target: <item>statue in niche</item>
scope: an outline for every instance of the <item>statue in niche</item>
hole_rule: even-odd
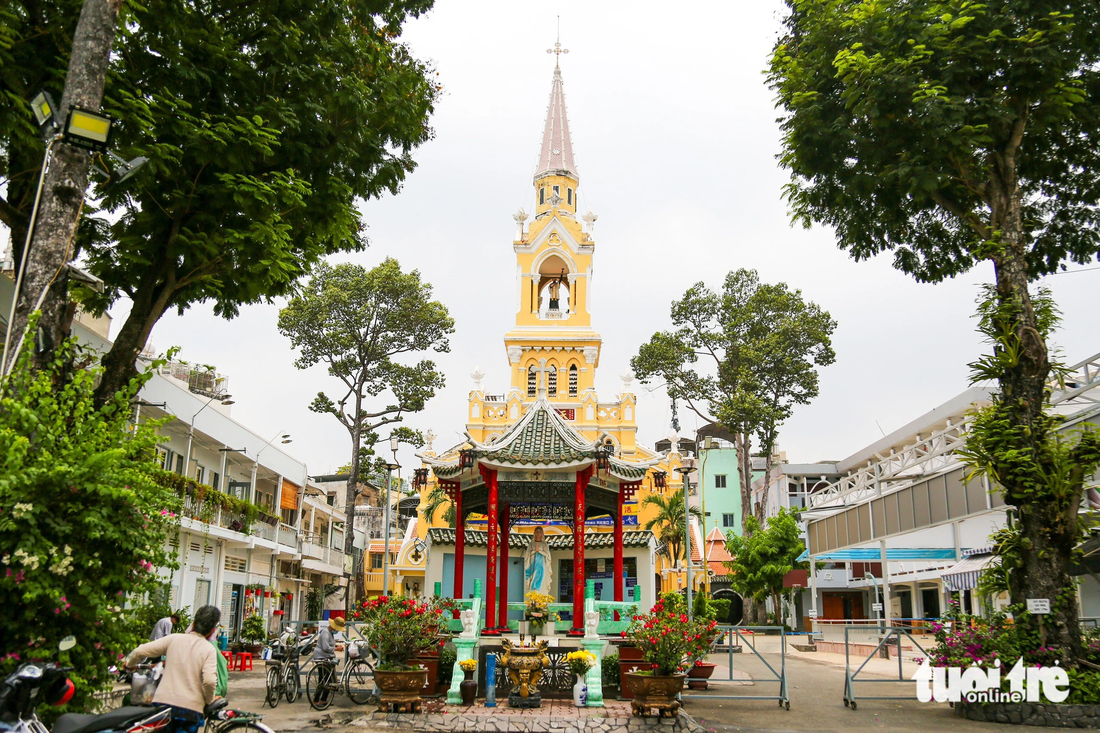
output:
[[[550,551],[544,535],[543,527],[536,527],[532,539],[524,554],[524,595],[531,592],[537,592],[549,595],[552,587],[552,568]]]

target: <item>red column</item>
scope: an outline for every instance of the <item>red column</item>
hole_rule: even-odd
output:
[[[462,505],[461,485],[457,481],[450,484],[450,490],[456,513],[456,532],[454,566],[454,588],[453,597],[457,600],[464,598],[463,583],[464,563],[465,527]]]
[[[498,494],[497,473],[495,469],[488,469],[481,466],[481,472],[486,482],[488,492],[487,519],[487,572],[485,598],[486,620],[484,634],[493,635],[498,633],[496,621],[497,611],[498,553]]]
[[[585,551],[584,547],[585,529],[585,494],[589,478],[590,478],[594,467],[590,466],[577,472],[575,488],[574,541],[573,574],[573,611],[572,628],[569,633],[570,636],[584,636],[584,606],[585,582],[584,565]]]
[[[510,525],[509,516],[509,504],[502,504],[500,508],[500,562],[499,566],[500,580],[500,591],[498,620],[501,631],[506,632],[508,628],[508,586],[510,565],[509,558]]]
[[[617,510],[614,517],[613,559],[613,600],[620,603],[623,599],[623,511],[626,486],[620,485],[617,501]],[[615,619],[619,621],[619,612],[615,611]]]

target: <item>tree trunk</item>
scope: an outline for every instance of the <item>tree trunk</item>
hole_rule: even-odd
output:
[[[734,435],[734,442],[738,464],[741,504],[741,517],[742,537],[749,538],[752,534],[747,518],[753,515],[752,492],[751,439],[746,432],[739,432]]]
[[[170,304],[175,282],[174,276],[170,271],[165,284],[158,284],[155,280],[148,285],[141,285],[134,293],[132,308],[109,350],[102,358],[103,373],[95,394],[95,403],[97,407],[105,404],[132,379],[138,374],[136,360],[147,342],[153,328]]]
[[[1000,472],[1006,503],[1017,508],[1019,525],[1023,537],[1031,543],[1022,553],[1023,565],[1009,572],[1010,593],[1013,604],[1024,604],[1028,598],[1045,598],[1051,601],[1052,613],[1042,619],[1042,631],[1039,617],[1028,615],[1019,619],[1036,637],[1045,636],[1044,645],[1063,649],[1063,664],[1073,663],[1082,651],[1076,600],[1069,568],[1078,537],[1076,510],[1080,496],[1067,501],[1057,501],[1046,492],[1037,496],[1031,482],[1017,478],[1007,464]],[[1013,304],[1014,331],[1020,342],[1020,357],[1005,369],[999,380],[1000,399],[995,408],[1005,414],[1011,425],[1020,426],[1016,450],[1047,469],[1040,447],[1052,437],[1043,417],[1047,384],[1051,368],[1047,347],[1038,324],[1030,296],[1020,197],[1015,183],[1014,170],[1002,163],[1011,175],[1001,174],[1002,193],[994,206],[994,214],[999,213],[1003,249],[994,256],[997,296],[999,304]]]
[[[357,573],[353,557],[355,502],[359,477],[360,445],[362,437],[361,396],[361,386],[356,391],[354,422],[351,432],[353,447],[348,483],[346,488],[345,505],[346,522],[344,544],[345,561],[352,559],[350,573],[345,571],[347,583],[345,597],[345,611],[347,619],[351,620],[354,604],[359,599],[353,599],[352,587],[362,589],[357,579],[362,577],[362,573]],[[388,552],[388,547],[384,550]]]
[[[68,278],[64,268],[74,254],[73,246],[91,166],[91,156],[86,152],[65,142],[57,142],[45,176],[42,197],[32,237],[23,284],[17,296],[17,304],[8,356],[9,365],[25,339],[33,338],[36,346],[35,368],[40,369],[52,359],[53,351],[68,332],[72,316],[68,295]],[[72,53],[60,106],[56,112],[62,125],[71,105],[98,111],[102,102],[110,54],[115,37],[120,0],[85,0],[74,34]],[[26,334],[29,318],[36,309],[42,312],[35,335]]]

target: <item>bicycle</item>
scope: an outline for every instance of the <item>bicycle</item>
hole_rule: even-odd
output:
[[[346,694],[353,703],[360,705],[368,703],[374,694],[374,683],[373,678],[375,654],[366,641],[348,642],[348,647],[339,681],[335,680],[338,664],[335,659],[319,661],[309,671],[306,681],[306,698],[314,710],[326,710],[338,694]]]
[[[273,652],[272,659],[266,660],[267,670],[265,704],[274,709],[278,704],[281,697],[285,697],[288,703],[296,702],[300,689],[299,647],[292,637],[289,643],[276,642],[272,645],[274,649],[282,645],[284,652]]]
[[[262,723],[263,715],[228,708],[228,699],[220,698],[208,704],[204,709],[205,725],[205,733],[229,733],[233,731],[256,731],[260,733],[275,733],[275,731]]]

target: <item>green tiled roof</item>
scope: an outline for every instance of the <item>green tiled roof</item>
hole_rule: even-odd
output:
[[[650,530],[632,530],[623,532],[623,547],[647,547],[654,535]],[[585,548],[613,548],[614,535],[610,532],[594,532],[590,531],[585,534]],[[449,528],[430,528],[427,533],[432,545],[455,545],[456,530]],[[465,529],[465,541],[467,547],[487,547],[488,533],[483,530]],[[547,542],[552,550],[573,549],[573,534],[547,535]],[[509,548],[524,549],[529,545],[532,535],[528,533],[512,532],[509,536]]]
[[[491,447],[483,453],[495,461],[524,465],[529,464],[571,464],[594,458],[594,451],[578,449],[563,436],[547,410],[535,408],[532,418],[513,436],[502,436],[501,443],[507,442],[497,451]]]
[[[492,464],[515,466],[576,466],[580,468],[596,461],[596,446],[563,420],[545,400],[538,400],[529,411],[504,434],[490,444],[475,444],[473,451],[478,458]],[[639,481],[645,477],[648,467],[611,457],[610,473],[624,481]],[[433,462],[433,471],[438,478],[448,479],[460,475],[462,471],[459,460]]]

